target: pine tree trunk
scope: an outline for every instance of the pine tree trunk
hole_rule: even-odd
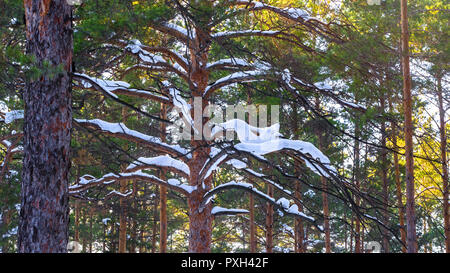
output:
[[[274,211],[273,210],[273,205],[269,203],[267,203],[266,208],[266,253],[272,253],[273,249],[273,215]],[[268,185],[267,188],[267,195],[271,197],[275,196],[274,195],[274,192],[273,185]]]
[[[304,232],[304,228],[302,219],[298,218],[295,218],[294,222],[295,227],[294,230],[295,244],[294,251],[297,253],[303,253],[305,252],[304,243],[304,239],[305,235]],[[299,200],[295,202],[298,207],[299,212],[303,212],[303,207],[301,203],[300,202],[302,199],[301,185],[299,181],[297,181],[295,185],[295,197]]]
[[[199,149],[193,152],[193,157],[190,163],[190,186],[197,186],[197,189],[193,191],[188,200],[189,210],[189,252],[200,253],[209,253],[210,251],[212,231],[212,216],[211,212],[212,206],[211,202],[203,207],[200,206],[204,195],[207,191],[211,189],[211,179],[209,178],[199,182],[198,177],[202,168],[208,157],[208,156],[203,149]],[[202,184],[202,183],[204,183],[204,188]]]
[[[442,168],[443,190],[443,216],[444,220],[445,240],[446,252],[450,254],[450,222],[449,199],[449,180],[446,149],[447,141],[446,129],[445,112],[443,102],[442,80],[441,75],[437,77],[438,82],[437,89],[439,106],[440,126],[440,140],[441,156]]]
[[[25,105],[23,175],[21,201],[20,221],[18,233],[18,252],[47,252],[58,253],[67,252],[69,212],[68,193],[68,180],[70,164],[70,133],[72,126],[72,121],[70,75],[71,70],[73,49],[72,42],[71,8],[65,0],[24,0],[26,23],[27,53],[34,56],[36,61],[35,65],[42,70],[47,61],[53,70],[61,69],[52,77],[48,75],[43,75],[26,83],[26,88],[23,96]]]
[[[249,203],[250,231],[250,252],[252,253],[256,253],[257,251],[256,231],[255,218],[255,209],[254,198],[253,194],[249,194]]]
[[[119,247],[118,252],[120,253],[124,253],[126,252],[127,226],[127,205],[126,198],[121,196],[119,202],[120,209],[119,222]],[[128,181],[126,180],[121,180],[120,183],[120,192],[124,194],[127,190],[128,185]],[[126,107],[122,107],[122,124],[126,124],[128,114],[127,113],[127,109]],[[125,171],[126,167],[127,167],[126,164],[121,165],[122,171]],[[128,145],[125,145],[124,150],[128,150]]]
[[[167,188],[161,185],[160,188],[160,253],[165,253],[167,248]],[[165,143],[166,139],[166,125],[163,121],[160,124],[160,137],[162,142]],[[167,112],[165,104],[161,104],[161,112],[160,117],[163,119],[167,119]],[[164,181],[167,179],[163,171],[160,171],[160,178]]]
[[[354,170],[355,186],[358,192],[359,190],[360,192],[360,181],[361,177],[360,172],[360,144],[359,140],[360,136],[360,130],[359,125],[355,123],[355,135],[354,158]],[[355,253],[361,253],[361,238],[360,234],[361,230],[360,218],[356,214],[355,225]],[[359,195],[357,195],[355,199],[356,206],[359,208],[361,201]]]
[[[409,36],[407,10],[407,0],[401,0],[401,19],[402,47],[402,63],[403,85],[403,97],[405,121],[404,127],[405,133],[405,144],[406,166],[406,209],[407,243],[407,249],[408,253],[417,253],[417,246],[415,205],[414,172],[413,149],[413,140],[412,105],[411,82],[409,55]]]
[[[386,125],[383,120],[381,123],[381,145],[382,147],[380,153],[381,161],[380,159],[381,165],[381,171],[380,169],[381,174],[382,186],[383,208],[383,223],[386,227],[389,225],[388,210],[388,189],[387,166],[387,152],[385,148],[386,146]],[[383,242],[383,250],[385,253],[389,253],[389,247],[388,230],[384,227],[382,228]],[[383,94],[380,103],[380,111],[383,115],[385,111],[385,99]]]
[[[402,198],[403,196],[401,187],[400,172],[398,153],[394,152],[393,154],[394,160],[395,181],[396,187],[397,206],[399,210],[399,219],[401,239],[403,243],[402,248],[402,252],[406,254],[406,233],[404,219],[404,207]],[[393,146],[396,152],[398,150],[397,141],[397,130],[396,125],[392,122],[392,140]],[[392,112],[392,103],[393,102],[389,101],[389,107]]]

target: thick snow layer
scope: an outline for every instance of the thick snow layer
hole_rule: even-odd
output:
[[[167,183],[170,185],[172,185],[181,188],[186,191],[186,192],[191,193],[198,188],[195,186],[191,186],[183,183],[177,179],[175,179],[171,178],[173,179],[168,179]]]
[[[308,154],[315,160],[321,163],[326,166],[331,172],[336,172],[334,168],[330,164],[330,160],[319,150],[311,143],[298,140],[280,139],[274,139],[265,142],[257,143],[240,143],[235,145],[234,147],[239,150],[248,152],[253,153],[259,155],[263,155],[275,152],[284,149],[289,149],[293,150],[298,151],[304,154]],[[312,170],[320,175],[328,176],[326,172],[317,164],[312,161],[307,159],[308,158],[303,157],[308,167]]]
[[[226,164],[232,165],[234,168],[239,169],[243,169],[247,167],[247,164],[244,162],[240,160],[236,159],[231,159],[227,161]]]
[[[188,165],[181,161],[173,158],[168,155],[161,155],[163,156],[151,157],[149,158],[145,157],[141,157],[139,158],[127,167],[127,170],[133,169],[137,166],[146,165],[155,166],[166,167],[170,167],[176,169],[177,169],[182,172],[189,176],[190,175],[190,171]]]
[[[249,125],[248,123],[242,120],[238,119],[233,119],[226,122],[218,124],[211,131],[212,135],[224,130],[232,130],[236,132],[241,143],[260,143],[265,142],[271,140],[277,139],[282,136],[279,132],[280,125],[277,123],[269,127],[260,128]]]
[[[211,214],[215,215],[220,213],[221,214],[229,214],[233,215],[238,214],[242,214],[249,213],[249,211],[244,209],[229,209],[217,206],[216,206],[211,210]]]

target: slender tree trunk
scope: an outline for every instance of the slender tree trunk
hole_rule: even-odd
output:
[[[133,180],[133,200],[132,204],[133,214],[133,218],[131,224],[131,236],[130,253],[136,253],[137,232],[137,227],[136,212],[138,207],[136,198],[137,194],[137,184],[136,180]]]
[[[249,204],[250,224],[250,252],[252,253],[256,253],[257,251],[256,231],[255,218],[255,211],[254,207],[255,207],[253,194],[249,194]]]
[[[124,253],[126,252],[127,230],[127,205],[126,198],[121,196],[119,202],[120,209],[119,222],[119,247],[118,252],[120,253]],[[124,194],[127,190],[128,186],[128,181],[126,180],[121,180],[120,183],[120,192]],[[127,109],[126,107],[122,107],[122,121],[125,125],[126,124],[127,118]],[[122,164],[122,171],[125,171],[126,167],[127,167],[125,163],[123,166]],[[128,150],[128,145],[125,145],[124,150]]]
[[[381,123],[381,145],[382,147],[380,151],[381,163],[381,171],[380,169],[382,184],[383,210],[383,223],[386,227],[389,225],[388,210],[388,189],[387,166],[387,152],[385,148],[386,146],[386,124],[383,120]],[[389,253],[389,247],[388,230],[384,227],[382,228],[383,242],[383,250],[385,253]],[[383,115],[385,111],[385,99],[383,94],[380,100],[380,111]]]
[[[160,189],[160,253],[165,253],[167,248],[167,188],[161,184]],[[160,124],[160,137],[163,144],[166,140],[166,125],[163,121]],[[167,119],[167,110],[165,104],[161,103],[161,112],[160,117],[163,119]],[[167,180],[164,172],[160,171],[160,177],[163,181]]]
[[[327,182],[325,177],[321,175],[322,197],[323,212],[324,218],[324,223],[325,243],[325,247],[326,253],[331,253],[331,241],[330,236],[329,213],[328,199],[327,188]],[[323,145],[324,146],[321,129],[320,128],[316,130],[316,134],[318,139],[318,142],[319,150],[323,151],[324,149]],[[316,109],[320,109],[320,101],[318,96],[316,96],[315,104],[316,108]]]
[[[269,203],[268,203],[266,207],[266,253],[272,253],[273,249],[273,205]],[[268,185],[267,188],[267,195],[271,197],[273,197],[274,192],[273,185]]]
[[[360,144],[359,140],[360,136],[360,130],[359,126],[356,122],[355,125],[355,134],[354,159],[354,170],[355,186],[358,192],[360,191],[360,178],[361,180],[360,171]],[[361,238],[360,234],[361,230],[360,218],[356,214],[355,225],[355,253],[361,253]],[[357,207],[359,208],[361,203],[360,196],[356,194],[355,202]]]
[[[68,193],[68,180],[70,164],[70,133],[72,126],[72,120],[70,75],[72,64],[73,46],[72,37],[71,8],[65,0],[24,0],[26,23],[27,53],[35,57],[35,65],[42,70],[45,66],[58,72],[53,76],[42,75],[27,82],[24,97],[25,106],[23,175],[22,186],[20,220],[18,232],[18,252],[67,252],[69,212]]]
[[[156,242],[157,224],[157,217],[158,205],[156,201],[155,202],[153,206],[153,218],[152,235],[152,253],[155,253],[156,251]]]
[[[407,10],[407,0],[401,0],[401,22],[402,44],[402,62],[403,84],[403,98],[405,121],[404,127],[405,129],[405,144],[406,166],[406,209],[407,243],[407,249],[408,253],[413,253],[417,252],[417,244],[415,210],[415,203],[414,196],[415,192],[414,185],[414,172],[413,149],[413,138],[412,106],[411,83],[410,67],[409,58],[409,36]]]
[[[447,140],[446,128],[445,113],[443,102],[442,81],[441,75],[436,78],[438,82],[437,89],[439,106],[440,126],[440,140],[441,156],[442,168],[443,190],[443,212],[445,235],[445,240],[446,252],[450,254],[450,222],[449,199],[449,180],[447,160],[447,154],[446,150]]]
[[[303,253],[305,252],[304,243],[304,238],[305,236],[303,223],[302,219],[298,218],[295,218],[294,223],[295,221],[294,227],[295,225],[294,232],[295,241],[295,245],[294,249],[296,253]],[[295,196],[298,201],[296,201],[296,203],[298,207],[299,212],[303,212],[303,208],[302,203],[298,202],[302,200],[302,196],[301,185],[299,181],[297,181],[295,185]]]
[[[393,153],[394,161],[395,180],[396,188],[397,206],[399,210],[399,219],[401,239],[403,243],[402,248],[402,252],[406,254],[406,235],[404,215],[405,214],[404,210],[405,210],[402,199],[403,197],[401,186],[399,161],[398,154],[399,153],[395,152]],[[397,137],[397,129],[396,125],[392,122],[392,136],[393,148],[398,152]],[[390,108],[392,112],[392,104],[390,100],[389,102]]]

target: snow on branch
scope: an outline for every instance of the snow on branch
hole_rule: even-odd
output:
[[[258,128],[251,126],[245,121],[237,119],[235,119],[222,123],[215,126],[212,131],[212,136],[223,130],[231,130],[236,132],[240,143],[234,145],[233,148],[242,152],[247,152],[257,157],[259,157],[276,152],[280,152],[284,150],[291,151],[293,152],[304,160],[308,168],[321,176],[330,177],[330,173],[335,175],[336,171],[335,168],[331,165],[330,160],[318,149],[311,143],[298,140],[294,140],[279,138],[282,136],[279,132],[279,125],[278,123],[266,128]]]
[[[264,70],[253,70],[251,71],[244,71],[236,72],[222,78],[211,84],[206,87],[204,93],[203,97],[208,97],[210,94],[219,89],[225,86],[235,83],[240,83],[256,81],[261,80],[261,76],[262,77],[268,74],[268,72]]]
[[[107,185],[112,184],[118,181],[129,180],[134,180],[148,182],[153,184],[166,186],[168,188],[183,194],[187,196],[193,191],[195,190],[195,187],[184,184],[176,179],[170,179],[167,181],[162,180],[156,176],[145,173],[141,171],[136,172],[115,174],[111,173],[107,174],[102,177],[98,179],[94,177],[89,175],[85,175],[81,177],[79,181],[75,184],[69,187],[69,193],[72,195],[78,194],[83,191],[95,186],[102,185]]]
[[[162,142],[158,137],[150,136],[128,128],[122,123],[112,123],[108,122],[98,119],[89,120],[81,119],[75,119],[76,123],[80,125],[91,129],[98,130],[107,135],[124,139],[149,147],[159,152],[165,153],[173,156],[182,160],[186,160],[191,156],[189,151],[183,148],[178,145],[170,145]]]
[[[173,23],[163,23],[161,24],[153,24],[152,27],[157,30],[161,32],[169,35],[174,37],[183,42],[188,46],[194,43],[191,41],[195,38],[195,34],[184,28],[180,26]]]
[[[228,58],[226,59],[221,59],[207,64],[206,69],[210,71],[220,69],[240,68],[245,67],[252,67],[254,66],[245,60],[240,58]]]
[[[317,224],[315,219],[299,211],[297,205],[293,204],[292,206],[289,206],[289,200],[286,204],[287,199],[284,198],[277,200],[258,190],[251,184],[243,182],[238,182],[232,181],[227,183],[219,185],[205,194],[202,202],[202,206],[204,206],[210,202],[214,195],[226,190],[235,189],[243,190],[249,192],[257,197],[262,199],[270,203],[277,209],[281,211],[285,214],[303,219],[313,224],[321,230],[323,230]]]
[[[230,3],[233,6],[238,6],[242,7],[239,11],[243,12],[256,11],[270,11],[280,16],[290,20],[299,24],[305,27],[310,31],[319,34],[324,37],[336,41],[343,41],[337,34],[330,30],[328,25],[322,22],[316,18],[310,16],[307,11],[299,8],[291,7],[282,8],[266,4],[258,1],[246,0],[237,0]]]
[[[126,50],[130,50],[132,53],[137,54],[140,52],[146,55],[150,55],[150,53],[159,53],[166,57],[166,58],[171,60],[180,66],[181,66],[184,71],[189,71],[188,66],[189,64],[187,59],[180,53],[174,50],[172,50],[166,47],[160,46],[148,46],[141,43],[140,41],[136,40],[128,41],[120,40],[115,42],[116,43]]]
[[[16,120],[23,119],[24,117],[24,110],[13,110],[11,111],[3,113],[0,113],[1,115],[0,121],[5,123],[8,124],[9,124],[15,121]]]
[[[212,208],[211,213],[212,215],[217,216],[225,215],[228,216],[232,216],[249,213],[249,211],[244,209],[229,209],[217,206],[216,206]]]
[[[161,71],[174,72],[182,78],[188,81],[188,77],[186,73],[186,69],[187,65],[185,62],[182,62],[183,65],[179,65],[177,61],[173,65],[166,61],[161,55],[154,54],[144,49],[143,50],[143,46],[139,40],[132,40],[124,49],[136,56],[141,60],[143,64],[145,64],[147,69]],[[181,60],[179,55],[175,55],[179,58],[176,59],[179,61]],[[174,56],[175,54],[171,55]]]
[[[119,94],[148,99],[167,104],[172,104],[169,98],[165,96],[155,94],[156,90],[151,90],[153,91],[130,88],[130,84],[122,81],[115,81],[107,80],[91,77],[85,74],[74,73],[72,78],[80,82],[82,88],[90,89],[94,89],[107,94],[111,97],[117,99],[117,95]]]
[[[190,174],[189,168],[187,164],[179,160],[173,158],[168,155],[161,155],[163,156],[151,157],[149,158],[145,157],[141,157],[128,166],[126,170],[127,172],[131,172],[144,169],[152,168],[159,169],[164,168],[162,169],[167,169],[171,171],[181,175],[187,178]]]
[[[238,31],[234,31],[218,32],[214,34],[212,34],[212,38],[217,39],[226,39],[242,37],[251,36],[262,36],[271,37],[276,36],[283,33],[281,31],[261,30],[242,30]]]

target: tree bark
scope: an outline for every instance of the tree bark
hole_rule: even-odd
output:
[[[72,38],[71,8],[65,0],[24,0],[26,23],[27,53],[35,57],[35,65],[42,70],[46,66],[56,71],[55,75],[41,74],[38,79],[27,80],[24,96],[25,107],[23,177],[22,186],[20,220],[18,234],[18,252],[43,252],[62,253],[67,252],[69,213],[68,192],[68,180],[70,164],[70,133],[72,126],[72,120],[70,76],[72,64],[73,45]]]
[[[294,219],[295,224],[294,233],[295,240],[295,244],[294,251],[297,253],[305,253],[304,240],[305,235],[304,231],[303,220],[300,218],[295,217],[297,218]],[[299,181],[297,181],[295,185],[295,197],[299,200],[295,202],[298,207],[299,212],[303,212],[303,207],[301,203],[300,202],[302,199],[301,185]]]
[[[446,252],[450,254],[450,222],[449,199],[449,180],[447,160],[447,154],[446,150],[447,140],[446,128],[445,113],[443,102],[442,77],[439,75],[437,78],[437,88],[439,108],[440,124],[440,142],[441,156],[442,168],[443,190],[443,216],[444,220],[445,240]]]
[[[161,184],[160,189],[160,253],[165,253],[167,248],[167,188]],[[163,121],[160,124],[160,137],[162,142],[165,143],[166,139],[166,125]],[[160,117],[163,119],[167,119],[167,110],[165,104],[161,103],[161,112]],[[166,177],[163,171],[160,171],[160,179],[165,181]]]
[[[360,136],[360,130],[359,126],[356,122],[355,125],[355,130],[354,163],[354,172],[355,186],[358,192],[359,190],[360,192],[360,181],[361,177],[360,172],[360,144],[359,140]],[[360,237],[361,227],[360,219],[357,214],[356,216],[355,223],[355,253],[361,253],[361,235]],[[356,206],[359,208],[361,201],[359,195],[357,195],[355,199]]]
[[[255,209],[254,198],[253,194],[249,194],[249,203],[250,231],[250,252],[252,253],[256,253],[257,251],[256,231],[255,218]]]
[[[273,251],[273,213],[274,213],[273,209],[273,205],[269,203],[267,203],[266,210],[266,253],[272,253]],[[273,197],[274,193],[273,185],[268,185],[267,188],[267,195],[271,197]]]
[[[381,171],[380,169],[382,184],[383,210],[383,223],[386,227],[389,225],[388,210],[388,189],[387,166],[387,159],[386,142],[387,144],[386,137],[386,124],[383,120],[381,123],[381,145],[382,147],[380,152],[381,162]],[[382,229],[383,241],[382,239],[383,245],[383,249],[384,253],[389,253],[389,247],[388,230],[383,227]],[[383,115],[385,111],[385,99],[383,94],[380,100],[380,111]]]
[[[394,151],[393,155],[394,159],[395,180],[396,188],[397,206],[399,210],[399,219],[401,239],[403,243],[402,248],[402,252],[406,254],[406,238],[405,221],[404,216],[405,212],[404,211],[405,209],[403,203],[403,196],[401,187],[400,172],[398,153]],[[397,137],[397,129],[396,125],[392,122],[392,138],[393,148],[398,152]],[[392,112],[392,103],[389,99],[389,106]]]
[[[405,120],[404,128],[405,132],[405,145],[406,167],[406,209],[407,243],[407,249],[408,253],[417,253],[417,244],[415,210],[415,199],[414,172],[413,149],[413,139],[412,106],[411,83],[409,56],[409,36],[407,10],[407,0],[401,0],[401,27],[402,41],[401,45],[402,49],[402,63],[403,85],[403,100]]]

